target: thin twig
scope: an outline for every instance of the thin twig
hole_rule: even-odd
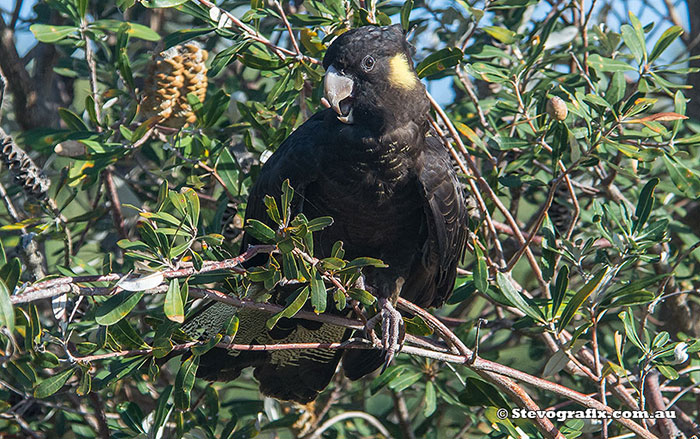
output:
[[[315,431],[309,437],[309,439],[320,439],[322,434],[333,425],[347,419],[360,418],[366,421],[377,429],[384,436],[389,439],[393,437],[392,436],[379,420],[373,416],[367,413],[359,411],[348,411],[332,417],[325,422]]]
[[[280,2],[275,0],[274,3],[280,13],[283,22],[288,32],[290,40],[295,51],[298,57],[302,57],[303,56],[301,52],[285,12]]]

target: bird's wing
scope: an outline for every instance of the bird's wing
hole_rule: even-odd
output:
[[[418,271],[422,268],[433,278],[434,289],[429,289],[414,293],[421,296],[419,302],[427,306],[441,306],[452,292],[456,275],[456,267],[464,252],[467,234],[467,210],[463,191],[452,166],[449,154],[436,137],[428,136],[422,153],[417,162],[418,180],[424,197],[426,218],[428,229],[428,239],[424,248],[420,267],[415,267]]]
[[[230,351],[220,348],[213,348],[201,357],[197,376],[210,380],[228,381],[237,378],[243,369],[252,365],[262,393],[280,399],[307,403],[313,400],[330,382],[342,354],[342,350],[324,349],[256,351]],[[280,207],[281,185],[288,178],[296,193],[292,202],[292,216],[302,211],[305,191],[318,174],[319,147],[325,140],[322,127],[326,112],[320,112],[311,118],[288,137],[264,165],[249,195],[245,219],[255,219],[273,226],[272,221],[267,214],[264,202],[265,195],[273,196]],[[182,328],[187,334],[200,339],[204,336],[216,334],[226,319],[235,313],[240,319],[240,328],[232,342],[240,344],[319,343],[328,343],[346,340],[350,333],[343,327],[298,319],[281,318],[272,330],[265,327],[270,314],[252,309],[238,310],[220,303],[214,303],[195,313]],[[284,304],[290,292],[278,285],[272,293],[272,303]],[[262,254],[260,259],[254,258],[245,265],[251,266],[264,264],[268,256]],[[253,237],[246,233],[243,240],[243,251],[250,244],[256,243]]]
[[[304,199],[304,192],[308,184],[314,181],[315,177],[318,173],[319,146],[323,140],[319,133],[324,133],[322,127],[327,111],[321,111],[313,116],[292,133],[279,147],[263,166],[257,179],[250,191],[247,203],[245,220],[255,219],[272,226],[272,222],[267,213],[264,201],[265,196],[269,195],[275,198],[280,209],[281,188],[284,180],[289,179],[291,185],[295,192],[294,199],[292,203],[292,216],[300,212]],[[245,234],[242,243],[241,251],[245,251],[248,245],[257,243],[249,234]]]

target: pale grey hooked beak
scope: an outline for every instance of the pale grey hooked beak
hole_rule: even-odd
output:
[[[326,73],[324,80],[324,95],[330,106],[338,115],[338,119],[342,122],[348,124],[353,124],[352,111],[352,103],[351,101],[354,83],[350,77],[342,75],[334,66],[330,66]]]

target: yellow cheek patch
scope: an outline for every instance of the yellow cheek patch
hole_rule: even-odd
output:
[[[396,88],[407,89],[405,90],[411,89],[416,86],[418,80],[415,74],[410,67],[407,59],[404,54],[398,54],[389,60],[389,81],[392,86]]]

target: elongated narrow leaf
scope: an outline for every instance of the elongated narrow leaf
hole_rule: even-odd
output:
[[[133,292],[127,291],[123,291],[113,296],[99,306],[96,311],[96,320],[98,324],[106,326],[112,325],[116,323],[126,316],[138,303],[145,294],[141,291]]]
[[[626,334],[629,340],[636,346],[641,350],[644,351],[645,347],[640,339],[637,331],[635,322],[633,314],[629,311],[621,311],[618,315],[623,322]]]
[[[182,362],[182,363],[176,377],[174,387],[174,397],[175,407],[184,410],[189,410],[190,406],[190,394],[195,382],[196,373],[199,363],[200,357],[196,355],[193,355]]]
[[[15,318],[13,307],[10,298],[9,292],[6,285],[2,279],[0,279],[0,327],[7,327],[10,332],[14,332]]]
[[[558,327],[559,331],[563,330],[568,324],[585,301],[601,283],[608,271],[608,267],[601,270],[582,287],[567,304],[558,323]]]
[[[621,31],[625,45],[630,49],[630,51],[634,56],[637,63],[641,63],[645,55],[645,48],[643,36],[640,38],[638,34],[635,29],[631,26],[626,24],[621,26]]]
[[[652,178],[644,187],[641,192],[636,208],[635,213],[636,219],[633,223],[633,233],[641,229],[641,228],[646,222],[652,210],[654,202],[653,194],[655,188],[659,182],[659,178]]]
[[[497,275],[497,283],[501,291],[512,305],[527,315],[537,321],[544,322],[545,320],[540,309],[529,304],[519,292],[515,289],[510,280],[503,274],[499,272]]]
[[[423,372],[409,372],[400,375],[392,380],[388,383],[388,387],[396,392],[402,391],[408,388],[420,380],[423,376]]]
[[[487,26],[483,27],[484,31],[497,40],[505,44],[511,44],[517,41],[517,33],[511,30],[504,27],[496,26]]]
[[[167,385],[158,398],[158,403],[153,420],[152,424],[149,431],[149,438],[161,437],[163,433],[159,433],[165,428],[165,425],[173,409],[172,405],[168,403],[173,390],[173,386]]]
[[[325,285],[319,272],[320,271],[313,269],[313,276],[311,280],[311,302],[315,312],[317,313],[321,313],[325,311],[327,302],[327,295]]]
[[[614,72],[621,71],[636,70],[634,67],[623,61],[616,59],[604,58],[597,54],[592,54],[588,60],[588,65],[593,68],[601,72]]]
[[[239,175],[240,171],[239,166],[233,155],[227,148],[223,148],[217,162],[216,169],[225,185],[225,189],[230,193],[236,195],[240,192]]]
[[[30,25],[30,29],[38,41],[46,43],[53,43],[61,40],[78,31],[78,28],[74,26],[62,26],[39,24]]]
[[[291,186],[290,182],[287,178],[282,185],[282,195],[281,199],[282,207],[282,216],[285,224],[289,224],[288,223],[290,219],[291,207],[294,195],[294,190]]]
[[[274,240],[275,236],[275,232],[269,227],[265,224],[260,221],[253,219],[249,219],[247,224],[245,228],[247,232],[251,234],[255,238],[265,243],[267,243]]]
[[[561,306],[566,295],[568,284],[569,269],[567,265],[563,265],[559,272],[557,276],[554,290],[552,293],[552,298],[553,302],[552,309],[552,318],[555,318]]]
[[[409,30],[410,22],[410,14],[413,8],[413,4],[414,4],[413,0],[406,0],[403,5],[400,12],[400,22],[405,33]]]
[[[266,324],[268,329],[272,329],[280,318],[284,317],[289,318],[293,317],[302,307],[308,298],[310,293],[310,289],[309,286],[306,286],[298,292],[295,298],[285,309],[278,313],[274,315],[268,320]]]
[[[463,59],[463,54],[461,50],[455,47],[448,47],[431,54],[416,66],[416,74],[421,78],[427,77],[443,71],[458,64]]]
[[[475,258],[476,258],[473,275],[474,279],[474,285],[478,291],[485,294],[488,288],[488,272],[484,255],[482,250],[478,245],[474,245],[475,251]]]
[[[678,26],[672,26],[663,33],[657,41],[649,57],[649,62],[652,62],[660,56],[670,44],[671,44],[684,32],[682,28]]]
[[[435,386],[432,381],[427,381],[426,383],[424,401],[424,406],[423,413],[425,417],[429,417],[434,413],[436,409],[437,401],[435,389]]]
[[[181,295],[179,282],[177,278],[170,281],[166,295],[164,306],[164,311],[167,318],[175,322],[180,323],[184,323],[184,306]]]
[[[55,393],[62,388],[74,373],[76,369],[74,366],[55,375],[49,377],[39,383],[34,390],[34,397],[40,399],[45,398]]]

